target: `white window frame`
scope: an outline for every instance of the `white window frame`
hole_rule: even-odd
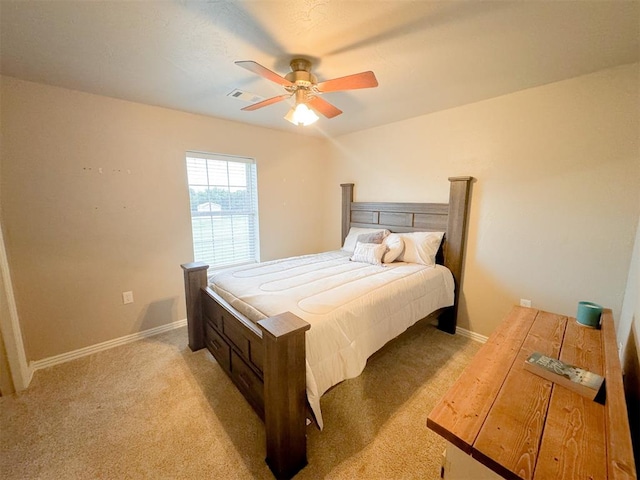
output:
[[[194,151],[187,151],[185,155],[185,164],[187,171],[192,238],[194,261],[206,262],[212,270],[260,261],[258,204],[257,191],[257,166],[254,158]],[[200,211],[194,210],[195,202],[198,197],[212,198],[211,189],[227,190],[229,196],[227,205],[220,207],[211,201],[202,203]],[[244,189],[248,190],[248,198],[236,209],[231,208],[233,193]],[[238,173],[238,164],[242,164],[245,169],[244,175]],[[216,229],[216,222],[220,223],[220,228]],[[225,174],[220,163],[224,163]],[[220,239],[216,243],[216,236]]]

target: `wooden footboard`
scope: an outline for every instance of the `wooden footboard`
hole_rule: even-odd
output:
[[[266,461],[277,479],[289,479],[306,465],[306,402],[305,333],[311,326],[290,312],[259,321],[256,325],[236,310],[207,286],[207,265],[203,263],[183,264],[188,321],[189,347],[194,351],[206,347],[266,424]]]
[[[311,327],[308,323],[289,312],[254,323],[241,314],[207,286],[207,265],[203,263],[183,264],[188,323],[189,347],[194,351],[206,347],[264,421],[266,432],[266,461],[277,479],[289,479],[306,465],[306,397],[305,332]],[[454,306],[446,308],[439,318],[439,328],[455,334],[458,302],[462,280],[462,270],[470,193],[471,177],[450,178],[450,203],[399,203],[353,202],[353,184],[342,184],[342,241],[351,227],[386,228],[395,232],[428,231],[446,231],[442,251],[437,259],[452,271],[456,285]]]

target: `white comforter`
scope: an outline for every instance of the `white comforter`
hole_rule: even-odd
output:
[[[211,288],[243,314],[253,321],[290,311],[309,323],[311,327],[306,334],[306,364],[307,396],[319,426],[323,426],[319,399],[329,388],[346,379],[358,376],[364,369],[367,358],[414,323],[440,308],[452,305],[454,300],[454,281],[451,272],[441,265],[429,266],[398,262],[381,266],[349,261],[350,253],[343,251],[335,251],[325,253],[295,257],[223,270],[210,276]]]

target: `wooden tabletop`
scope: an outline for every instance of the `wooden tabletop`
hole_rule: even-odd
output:
[[[637,479],[635,469],[613,319],[610,309],[603,313],[601,330],[580,326],[573,318],[524,307],[514,307],[449,391],[428,416],[426,426],[506,479]],[[605,376],[606,404],[602,405],[523,369],[525,361],[535,351]]]

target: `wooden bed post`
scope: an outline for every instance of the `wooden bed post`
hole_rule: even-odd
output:
[[[457,319],[464,254],[469,205],[470,201],[470,188],[473,177],[450,177],[450,191],[448,221],[444,254],[444,263],[452,272],[456,284],[454,306],[448,309],[440,316],[438,328],[448,333],[455,334]]]
[[[353,202],[353,193],[354,183],[346,183],[340,185],[342,188],[342,227],[341,234],[342,236],[340,246],[342,247],[347,236],[350,228],[351,218],[351,205]]]
[[[188,336],[190,350],[195,351],[204,348],[204,330],[201,301],[200,296],[201,288],[207,286],[207,273],[208,265],[201,262],[195,262],[180,265],[184,271],[184,275],[186,306],[188,323]]]
[[[307,464],[306,449],[306,371],[305,332],[310,328],[309,324],[290,312],[258,321],[263,334],[264,358],[264,409],[267,450],[266,462],[277,479],[290,479]]]

